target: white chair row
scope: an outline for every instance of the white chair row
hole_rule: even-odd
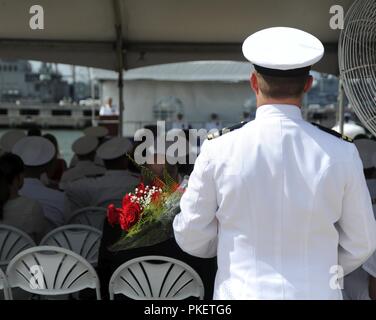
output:
[[[102,230],[103,228],[103,224],[106,217],[106,212],[108,211],[104,208],[100,207],[86,207],[73,212],[68,222],[68,224],[79,224],[88,225],[97,228],[98,230]]]
[[[88,288],[95,289],[97,300],[101,299],[99,279],[97,273],[90,263],[77,254],[67,249],[51,246],[41,246],[28,249],[17,254],[10,262],[7,268],[6,276],[0,272],[0,290],[4,290],[5,299],[12,299],[12,288],[19,288],[33,294],[49,296],[72,294]],[[119,267],[113,274],[110,280],[109,286],[110,300],[114,299],[115,294],[122,294],[132,299],[139,300],[181,300],[192,296],[203,300],[204,294],[204,287],[200,276],[188,265],[178,260],[160,256],[147,256],[130,260]]]
[[[95,228],[85,225],[67,225],[55,229],[48,233],[41,241],[39,245],[44,246],[55,246],[64,248],[72,251],[78,254],[95,266],[97,263],[99,249],[102,233]],[[11,259],[23,250],[36,246],[35,242],[24,232],[11,226],[0,224],[0,269],[5,269]]]
[[[95,289],[97,300],[101,299],[99,280],[98,276],[93,266],[81,256],[67,249],[53,246],[40,246],[27,249],[19,253],[10,261],[6,271],[6,275],[8,291],[7,297],[12,300],[13,299],[12,292],[12,288],[19,288],[27,292],[38,295],[49,296],[56,296],[72,294],[88,288]]]
[[[106,209],[99,207],[87,207],[74,212],[67,225],[53,230],[42,239],[40,245],[54,245],[71,250],[81,255],[95,265],[96,264],[100,240],[101,236],[101,232],[106,214]],[[0,225],[0,269],[4,269],[12,257],[21,251],[28,248],[36,246],[35,242],[23,231],[11,226]]]

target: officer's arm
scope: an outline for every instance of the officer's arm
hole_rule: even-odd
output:
[[[371,200],[363,172],[363,167],[357,149],[352,144],[353,150],[353,160],[347,168],[346,172],[347,180],[343,202],[342,215],[339,221],[339,264],[343,267],[345,274],[352,272],[366,261],[376,249],[376,224],[372,208]]]
[[[197,160],[193,171],[190,177],[187,190],[185,192],[180,202],[181,212],[175,219],[173,224],[174,228],[175,238],[182,250],[192,255],[203,258],[207,258],[216,256],[217,246],[217,224],[216,213],[217,209],[216,190],[213,178],[213,166],[209,158],[206,142],[202,146],[200,155]]]

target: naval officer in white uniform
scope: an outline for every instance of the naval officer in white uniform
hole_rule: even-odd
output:
[[[86,177],[95,177],[102,176],[105,172],[105,168],[101,166],[96,165],[94,161],[96,154],[96,150],[98,146],[99,142],[97,138],[93,136],[84,136],[79,138],[73,143],[72,148],[74,153],[77,157],[78,161],[75,166],[71,168],[64,172],[60,181],[59,185],[60,189],[64,190],[69,183],[80,179]]]
[[[243,43],[243,54],[254,66],[256,71],[251,75],[251,86],[257,97],[257,107],[256,119],[239,129],[211,141],[206,141],[197,160],[186,191],[181,200],[181,213],[174,219],[174,229],[176,241],[184,251],[199,257],[212,257],[217,255],[218,263],[214,294],[214,299],[341,299],[341,270],[347,275],[367,260],[376,248],[376,224],[359,154],[354,144],[326,132],[303,120],[301,110],[303,95],[310,89],[313,80],[309,73],[310,67],[321,59],[325,48],[317,38],[300,30],[289,28],[270,28],[253,34]]]
[[[18,141],[13,147],[12,152],[20,157],[24,163],[25,167],[25,177],[23,186],[19,192],[20,195],[37,201],[41,204],[45,218],[49,221],[51,228],[62,225],[64,222],[64,193],[50,188],[46,187],[41,180],[42,174],[52,169],[51,164],[56,154],[55,146],[48,140],[42,137],[30,136],[32,137],[26,137]]]

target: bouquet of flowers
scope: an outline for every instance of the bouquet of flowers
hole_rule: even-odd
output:
[[[148,185],[140,183],[134,191],[124,196],[121,208],[117,208],[113,205],[109,205],[107,211],[107,219],[111,226],[118,224],[123,232],[121,238],[109,248],[112,251],[117,251],[155,245],[168,239],[173,236],[172,223],[175,216],[179,211],[180,200],[187,184],[187,179],[185,178],[182,184],[178,184],[171,179],[167,179],[167,183],[157,178],[152,184]]]

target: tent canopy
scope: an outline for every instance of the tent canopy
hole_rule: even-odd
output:
[[[241,51],[241,44],[248,35],[265,27],[280,26],[296,27],[314,34],[324,42],[326,49],[325,58],[314,68],[319,71],[338,74],[337,49],[339,30],[332,30],[329,25],[331,5],[342,5],[346,12],[351,4],[352,0],[286,0],[282,1],[268,0],[261,1],[249,0],[191,0],[187,1],[165,0],[66,0],[62,1],[40,0],[36,2],[44,8],[44,30],[30,30],[29,21],[32,15],[28,12],[35,1],[27,0],[0,0],[0,58],[18,59],[29,59],[88,66],[116,70],[121,66],[125,69],[165,63],[201,60],[225,60],[244,61]]]
[[[230,83],[245,82],[249,82],[252,65],[247,62],[217,61],[195,61],[193,62],[185,62],[157,65],[131,69],[124,74],[123,81],[133,81],[142,80],[161,81],[184,82],[225,82]],[[118,77],[116,72],[102,69],[94,69],[93,73],[93,77],[98,80],[101,81],[111,80],[116,81]]]

